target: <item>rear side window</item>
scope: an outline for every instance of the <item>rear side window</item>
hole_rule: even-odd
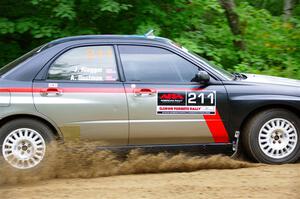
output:
[[[9,63],[0,69],[0,76],[11,70],[23,62],[37,54],[41,48],[41,47],[42,46],[38,47],[25,54],[17,59]]]
[[[127,81],[146,82],[193,82],[197,73],[200,69],[198,67],[176,54],[167,50],[160,48],[156,47],[144,46],[129,46],[123,45],[119,47],[120,55],[125,75]]]
[[[112,46],[90,46],[88,47],[80,47],[72,49],[68,51],[63,54],[51,65],[49,70],[47,79],[54,80],[59,80],[82,81],[116,81],[118,80],[116,60],[115,61],[114,51]]]

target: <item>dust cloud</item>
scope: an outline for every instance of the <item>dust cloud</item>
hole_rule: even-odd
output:
[[[0,185],[4,185],[24,183],[30,183],[48,179],[61,178],[92,178],[108,176],[132,174],[153,173],[178,172],[188,172],[206,169],[233,169],[255,167],[260,165],[232,159],[230,157],[218,155],[206,157],[192,156],[183,153],[175,154],[164,153],[154,154],[145,154],[140,150],[133,150],[128,153],[126,157],[120,158],[118,154],[105,150],[94,150],[100,143],[92,142],[75,141],[48,147],[51,152],[45,159],[43,166],[32,171],[17,171],[7,166],[1,166],[0,171]]]

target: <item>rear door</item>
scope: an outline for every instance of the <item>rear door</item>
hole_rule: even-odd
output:
[[[36,80],[33,85],[34,89],[34,102],[36,107],[39,112],[45,115],[56,123],[66,138],[79,138],[97,140],[103,141],[105,145],[123,145],[128,144],[128,117],[127,102],[123,84],[119,81],[119,77],[116,63],[114,50],[113,46],[86,46],[82,47],[78,47],[67,50],[61,55],[50,65],[47,78],[43,80]]]
[[[217,81],[212,78],[210,84],[201,84],[195,81],[195,76],[200,69],[199,67],[169,49],[165,49],[161,47],[149,46],[139,46],[119,45],[120,56],[126,80],[125,85],[128,102],[129,112],[130,129],[129,144],[164,144],[203,143],[228,142],[228,136],[224,124],[226,121],[227,93],[222,83]],[[223,117],[219,116],[221,111]]]

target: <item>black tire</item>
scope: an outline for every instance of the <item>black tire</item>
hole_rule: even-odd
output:
[[[288,110],[282,109],[276,108],[278,109],[271,109],[263,111],[257,114],[249,120],[243,129],[242,134],[242,143],[246,153],[251,158],[261,163],[274,164],[278,164],[291,163],[295,162],[299,159],[300,155],[300,118],[296,115]],[[265,154],[260,147],[259,142],[259,134],[260,130],[265,123],[275,118],[281,118],[286,120],[290,122],[296,129],[298,137],[298,142],[296,142],[296,146],[292,152],[288,156],[281,158],[273,158]]]
[[[26,118],[22,118],[20,119],[16,119],[8,122],[2,126],[1,125],[0,132],[0,162],[6,166],[7,168],[24,172],[37,170],[42,168],[50,158],[49,153],[49,145],[54,146],[55,144],[55,137],[52,130],[46,125],[43,123],[37,120]],[[3,158],[2,147],[5,140],[8,135],[15,130],[21,128],[27,128],[35,130],[37,132],[41,135],[45,142],[46,146],[46,150],[44,158],[43,158],[39,164],[34,167],[27,169],[19,169],[15,168],[11,165]]]

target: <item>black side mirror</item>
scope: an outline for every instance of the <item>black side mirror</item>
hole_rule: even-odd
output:
[[[205,71],[199,71],[196,75],[196,80],[201,83],[208,83],[210,79],[210,78],[209,74]]]

